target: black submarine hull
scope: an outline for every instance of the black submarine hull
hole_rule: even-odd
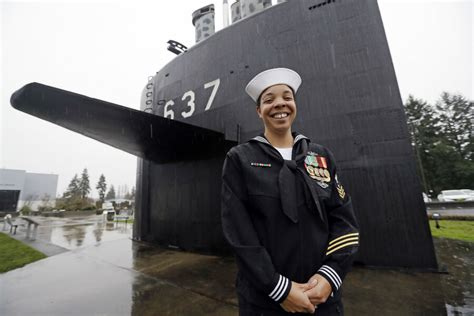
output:
[[[297,96],[298,115],[292,128],[332,150],[338,163],[338,174],[351,196],[360,227],[360,245],[357,262],[370,266],[436,269],[437,263],[411,144],[401,98],[378,6],[376,0],[289,0],[248,17],[218,32],[179,55],[152,77],[143,91],[140,111],[35,83],[27,85],[12,95],[11,102],[15,108],[138,156],[135,223],[133,235],[135,239],[186,250],[210,253],[227,253],[229,249],[223,236],[220,220],[221,167],[226,153],[235,144],[244,142],[262,132],[262,124],[255,112],[255,104],[244,92],[245,85],[256,74],[271,67],[286,67],[296,70],[304,79]]]
[[[178,56],[158,72],[150,82],[148,98],[144,96],[142,106],[155,114],[221,132],[228,141],[244,142],[262,132],[262,124],[255,113],[255,105],[244,92],[245,85],[257,72],[274,67],[288,67],[300,73],[304,81],[297,95],[298,115],[293,129],[330,148],[338,161],[339,173],[352,197],[361,228],[361,244],[357,262],[372,266],[405,267],[435,269],[437,264],[411,145],[401,98],[378,6],[375,0],[359,0],[319,1],[301,0],[282,3],[236,23],[222,30]],[[179,161],[163,164],[142,160],[138,162],[137,185],[138,190],[137,217],[134,238],[190,250],[209,252],[222,252],[228,250],[220,226],[220,179],[221,167],[226,150],[219,150],[213,158],[186,162]]]

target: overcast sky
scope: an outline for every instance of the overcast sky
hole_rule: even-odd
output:
[[[88,168],[93,189],[93,196],[97,196],[95,186],[101,173],[106,176],[108,184],[135,186],[136,157],[50,123],[13,109],[9,102],[10,94],[28,82],[39,82],[96,98],[138,109],[142,90],[149,77],[161,68],[175,56],[166,50],[168,39],[174,39],[190,47],[194,42],[194,29],[191,22],[192,11],[213,2],[209,0],[184,0],[156,1],[53,1],[0,1],[1,48],[0,52],[1,68],[0,101],[0,168],[17,169],[40,173],[59,174],[58,195],[63,193],[75,173],[80,174],[83,168]],[[472,1],[440,1],[418,0],[404,1],[378,0],[403,100],[410,94],[434,103],[442,91],[457,92],[473,100],[473,6]],[[222,29],[222,0],[216,4],[216,29]]]

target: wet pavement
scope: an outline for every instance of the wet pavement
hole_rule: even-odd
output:
[[[103,222],[100,216],[92,216],[85,218],[74,218],[60,219],[42,218],[36,241],[45,244],[52,244],[63,249],[61,253],[4,274],[0,274],[0,315],[234,315],[238,314],[234,285],[235,265],[233,258],[201,255],[166,249],[131,241],[131,224]],[[474,315],[474,243],[436,239],[435,244],[441,268],[448,273],[436,273],[371,269],[356,267],[347,277],[343,286],[346,315]],[[21,229],[17,237],[21,239]]]
[[[443,216],[456,217],[469,217],[474,218],[474,209],[464,208],[460,208],[456,209],[441,209],[427,210],[428,215],[431,216],[435,213],[436,213],[440,214],[443,218]]]
[[[126,238],[131,238],[133,224],[129,223],[115,222],[109,222],[105,220],[102,215],[83,217],[70,217],[66,218],[33,216],[32,219],[39,223],[36,240],[31,240],[26,238],[26,222],[18,218],[14,222],[19,225],[16,235],[10,235],[14,238],[27,244],[48,256],[55,255],[70,250],[85,246],[95,245],[99,245],[103,242]]]
[[[439,238],[434,238],[440,271],[439,273],[386,270],[380,269],[354,268],[352,272],[347,276],[343,286],[345,307],[348,315],[474,315],[474,243],[451,240]]]

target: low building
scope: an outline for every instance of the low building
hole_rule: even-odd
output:
[[[39,206],[54,206],[56,196],[58,180],[58,175],[52,174],[29,173],[24,170],[6,169],[0,169],[0,213],[10,213],[18,211],[25,205],[27,205],[33,210],[37,210]]]

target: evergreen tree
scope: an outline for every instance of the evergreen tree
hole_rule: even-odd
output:
[[[102,202],[104,201],[106,191],[107,187],[105,176],[102,173],[101,175],[98,182],[96,186],[96,188],[98,191],[99,197]]]
[[[131,190],[130,197],[131,200],[134,200],[135,199],[136,191],[134,185]]]
[[[128,191],[128,186],[127,188],[127,193],[125,195],[125,199],[132,200],[134,200],[135,196],[135,187],[132,187],[130,191]]]
[[[118,185],[117,188],[116,193],[115,191],[116,195],[116,198],[120,198],[124,197],[122,195],[123,190],[122,189],[122,185]]]
[[[128,185],[126,184],[125,183],[122,187],[122,196],[120,196],[126,199],[128,199],[129,195],[130,195]]]
[[[472,101],[468,101],[462,95],[452,95],[443,91],[440,99],[434,107],[410,95],[404,106],[407,116],[407,121],[410,131],[417,161],[417,166],[425,192],[432,192],[431,196],[435,197],[441,190],[471,188],[474,182],[474,171],[472,131],[473,113]]]
[[[115,194],[115,190],[113,185],[111,185],[109,190],[107,194],[106,195],[105,199],[107,200],[111,199],[115,199],[116,195]]]
[[[424,192],[428,192],[432,190],[433,184],[436,180],[433,177],[432,171],[433,167],[433,162],[431,153],[438,140],[437,125],[434,108],[429,105],[426,101],[420,99],[416,99],[411,94],[405,104],[405,111],[407,115],[407,121],[417,162],[417,171],[420,177]]]
[[[79,187],[81,196],[83,199],[86,198],[90,191],[90,185],[88,172],[86,167],[82,173],[81,178],[79,183]]]
[[[461,95],[457,94],[450,94],[446,92],[441,93],[441,99],[436,104],[436,106],[440,120],[439,121],[439,128],[442,135],[447,143],[455,148],[459,155],[466,159],[473,159],[473,126],[472,128],[474,116],[473,102],[468,100]]]
[[[433,177],[436,181],[433,182],[433,190],[436,195],[442,190],[455,189],[463,189],[470,188],[474,182],[469,182],[469,177],[472,181],[474,173],[474,166],[472,162],[465,161],[453,146],[446,141],[443,137],[435,146],[432,153],[433,164],[431,172]]]
[[[63,198],[68,199],[70,199],[75,198],[80,196],[80,191],[79,184],[80,186],[80,181],[78,178],[77,174],[76,173],[68,186],[68,187],[66,191],[63,195]]]

